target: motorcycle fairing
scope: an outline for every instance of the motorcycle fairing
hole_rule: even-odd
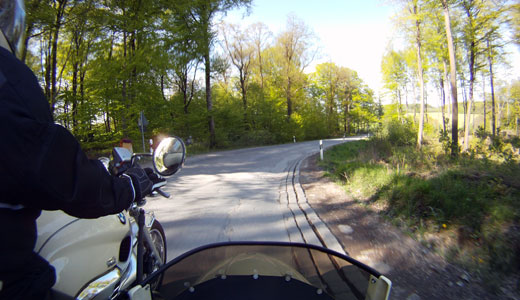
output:
[[[37,242],[41,247],[39,254],[51,263],[56,270],[57,281],[53,289],[73,297],[88,283],[116,266],[123,270],[127,268],[129,260],[123,262],[119,261],[119,256],[121,241],[127,236],[131,235],[131,228],[130,221],[123,225],[116,214],[94,219],[76,219],[68,222],[62,221],[54,223],[54,233],[50,234],[44,242]],[[63,212],[45,212],[41,213],[44,217],[48,213],[60,220],[72,220]],[[46,235],[39,235],[38,239],[44,240]],[[49,228],[41,233],[53,231]],[[40,231],[40,219],[37,219],[38,225]],[[52,223],[46,223],[49,227]]]
[[[239,285],[246,287],[243,291],[251,294],[242,294],[244,299],[262,293],[268,284],[271,290],[270,299],[286,299],[282,295],[293,294],[298,291],[290,291],[295,288],[301,291],[304,284],[309,291],[313,291],[311,299],[326,299],[324,294],[333,299],[356,299],[365,300],[387,299],[391,286],[391,282],[375,270],[349,257],[325,248],[313,245],[294,243],[272,242],[228,242],[208,245],[190,251],[169,262],[145,281],[143,287],[156,276],[163,274],[163,282],[158,291],[164,299],[198,299],[204,295],[204,291],[210,292],[210,285],[213,292],[226,293],[226,289]],[[234,280],[234,284],[225,283],[227,279]],[[273,285],[278,287],[282,290],[273,290]],[[258,285],[262,281],[266,285]],[[280,284],[293,282],[296,284]],[[214,299],[220,298],[215,294]]]

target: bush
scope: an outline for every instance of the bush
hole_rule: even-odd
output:
[[[386,123],[383,131],[383,135],[392,145],[397,146],[411,146],[417,144],[417,135],[418,133],[412,122],[404,119],[402,124],[400,121],[392,120]]]

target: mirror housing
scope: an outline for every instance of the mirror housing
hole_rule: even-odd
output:
[[[126,162],[130,162],[132,158],[132,154],[128,149],[121,147],[114,147],[112,152],[113,158],[115,163]]]
[[[153,156],[153,163],[155,171],[162,176],[170,176],[178,172],[182,167],[184,163],[186,154],[186,148],[183,141],[177,137],[167,137],[162,140],[154,151]]]

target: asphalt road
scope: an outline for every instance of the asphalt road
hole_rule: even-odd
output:
[[[219,152],[189,157],[181,171],[168,179],[168,185],[162,189],[172,195],[169,199],[158,196],[149,199],[145,209],[153,211],[163,226],[166,234],[169,260],[193,248],[211,243],[227,241],[288,241],[324,244],[324,238],[328,248],[338,248],[334,243],[333,236],[324,224],[318,224],[320,221],[310,207],[305,204],[306,200],[298,181],[299,163],[308,156],[319,152],[319,141],[306,142]],[[324,148],[330,146],[359,138],[324,140]],[[315,233],[317,228],[321,231],[321,242]]]

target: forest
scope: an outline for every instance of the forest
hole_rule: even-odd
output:
[[[130,138],[140,151],[142,143],[138,120],[142,111],[146,119],[145,140],[161,134],[173,134],[192,141],[191,150],[196,152],[208,149],[270,144],[321,138],[366,131],[375,124],[382,113],[381,107],[374,98],[374,93],[359,77],[355,71],[332,63],[319,64],[313,73],[306,73],[316,54],[315,37],[307,26],[295,16],[288,16],[286,28],[273,34],[265,24],[259,23],[247,27],[222,22],[222,17],[227,11],[241,7],[250,8],[251,1],[242,0],[198,1],[180,2],[176,1],[60,0],[51,1],[33,0],[27,2],[28,20],[24,54],[22,58],[37,74],[56,121],[67,128],[81,141],[83,148],[94,153],[106,151],[123,138]]]
[[[222,22],[223,17],[229,10],[241,8],[251,9],[252,0],[201,0],[178,3],[174,1],[66,0],[27,0],[27,28],[23,59],[37,74],[56,120],[71,131],[87,150],[106,150],[123,138],[131,138],[135,144],[141,144],[138,120],[142,111],[147,120],[145,135],[147,139],[162,134],[174,134],[183,138],[192,137],[194,149],[225,148],[331,137],[375,130],[380,127],[383,114],[401,120],[413,115],[413,123],[418,126],[418,146],[422,144],[423,129],[443,127],[444,134],[451,132],[452,145],[459,145],[458,132],[462,125],[460,146],[466,151],[471,136],[479,129],[495,134],[499,129],[519,129],[519,81],[502,71],[509,63],[505,45],[518,41],[518,3],[490,1],[397,1],[402,9],[395,21],[403,46],[398,50],[388,49],[381,66],[385,90],[377,95],[352,69],[331,62],[319,64],[312,73],[309,67],[318,54],[317,40],[311,29],[295,15],[288,15],[286,27],[274,33],[262,22],[246,26]],[[393,102],[383,110],[380,99]],[[512,28],[517,37],[509,37]]]
[[[514,44],[518,46],[519,2],[497,1],[405,1],[402,6],[402,11],[395,20],[405,46],[398,50],[389,48],[382,61],[382,72],[386,92],[394,104],[387,110],[387,114],[399,120],[413,116],[412,122],[418,125],[417,145],[421,148],[425,126],[431,131],[441,129],[440,135],[446,137],[450,134],[450,146],[454,155],[461,151],[467,151],[471,148],[470,137],[489,133],[494,137],[502,130],[518,137],[520,130],[520,111],[519,94],[520,82],[517,74],[511,74],[511,51],[518,51],[518,47],[507,47]],[[436,106],[429,110],[428,100]]]

